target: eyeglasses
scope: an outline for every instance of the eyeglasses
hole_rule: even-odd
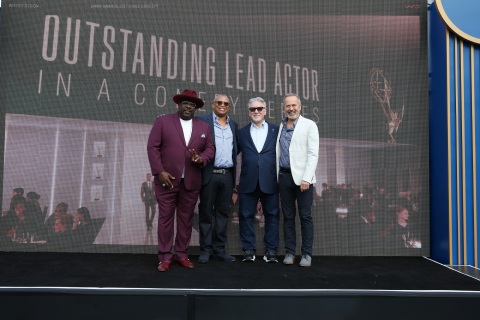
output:
[[[216,101],[214,102],[218,105],[216,106],[221,106],[222,104],[227,107],[229,106],[229,102],[220,101]]]
[[[190,101],[183,101],[180,103],[184,106],[188,106],[189,105],[193,107],[196,107],[196,104]]]
[[[261,112],[264,110],[264,107],[253,107],[249,108],[250,113],[251,112],[256,112],[254,111]]]

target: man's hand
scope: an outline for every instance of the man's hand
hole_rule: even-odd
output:
[[[158,176],[158,178],[163,187],[167,189],[172,189],[173,187],[173,183],[170,181],[176,179],[170,173],[163,171],[165,172],[161,172]]]
[[[306,181],[302,180],[301,183],[300,188],[301,192],[307,191],[309,188],[310,187],[310,183]]]
[[[203,164],[203,160],[197,153],[195,149],[189,149],[189,151],[191,155],[192,159],[191,161],[197,164]]]

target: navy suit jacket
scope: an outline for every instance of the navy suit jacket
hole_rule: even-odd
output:
[[[213,160],[215,151],[211,134],[207,124],[195,118],[192,119],[192,133],[188,145],[186,145],[183,131],[178,113],[158,116],[151,130],[147,145],[147,151],[152,173],[154,176],[164,171],[168,172],[176,178],[172,182],[174,186],[178,186],[181,181],[182,171],[185,167],[184,183],[187,190],[199,190],[201,187],[201,171],[203,166]],[[198,165],[191,161],[191,157],[189,149],[195,149],[197,153],[203,159],[204,165]],[[154,179],[155,184],[159,183],[159,179]]]
[[[266,122],[268,125],[268,133],[262,151],[258,152],[251,137],[250,131],[251,123],[247,125],[239,130],[239,144],[242,154],[241,172],[238,193],[249,193],[255,191],[258,183],[262,192],[270,194],[274,194],[279,192],[278,188],[276,168],[276,142],[279,126]]]
[[[229,125],[232,131],[233,137],[233,148],[232,152],[233,170],[233,187],[235,187],[236,175],[236,161],[238,152],[238,125],[235,121],[230,118],[229,121]],[[213,157],[212,161],[207,164],[202,170],[202,185],[206,185],[210,180],[214,166],[215,157]],[[213,112],[206,115],[198,116],[197,118],[205,122],[209,125],[210,129],[211,136],[213,137],[213,144],[215,147],[215,135],[213,117]]]

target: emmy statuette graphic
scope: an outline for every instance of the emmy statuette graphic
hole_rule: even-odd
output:
[[[385,116],[386,120],[386,130],[388,135],[387,142],[392,144],[396,142],[393,135],[398,129],[403,119],[404,111],[404,105],[402,104],[401,114],[391,107],[390,102],[391,97],[392,93],[392,88],[391,84],[389,80],[382,70],[377,68],[372,68],[370,72],[370,89],[375,99],[379,102]]]

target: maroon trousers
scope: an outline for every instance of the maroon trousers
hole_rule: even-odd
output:
[[[173,243],[176,256],[179,258],[188,258],[188,249],[191,238],[194,211],[198,198],[200,190],[186,190],[182,179],[181,183],[177,186],[169,190],[165,188],[157,181],[155,184],[155,190],[158,206],[158,255],[159,261],[171,260],[173,257],[171,250]],[[177,229],[176,235],[174,240],[174,223],[176,217]]]

